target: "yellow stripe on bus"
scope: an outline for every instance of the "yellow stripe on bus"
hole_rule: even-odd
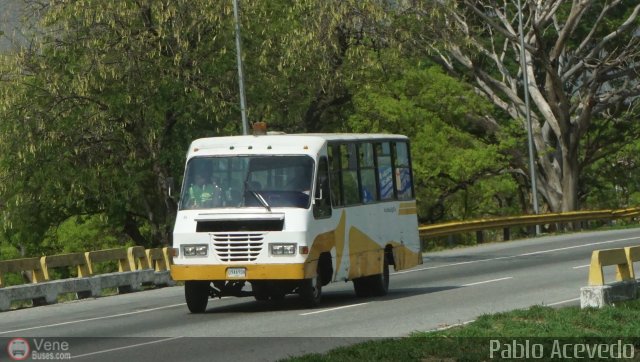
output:
[[[249,265],[236,265],[232,266],[226,265],[181,265],[175,264],[171,266],[171,273],[172,279],[176,281],[199,280],[236,280],[233,278],[227,278],[227,268],[246,268],[246,277],[242,278],[238,278],[238,280],[297,280],[305,278],[304,267],[303,263],[297,264],[271,264]]]
[[[401,202],[399,206],[401,209],[404,208],[415,208],[416,206],[416,201],[412,201],[408,202]]]
[[[399,209],[399,215],[408,215],[417,214],[417,208],[413,207],[415,208],[403,208]]]

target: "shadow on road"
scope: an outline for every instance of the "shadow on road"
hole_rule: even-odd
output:
[[[443,286],[439,287],[391,288],[386,296],[376,297],[357,297],[352,290],[328,291],[323,291],[321,306],[314,308],[308,308],[304,306],[302,300],[295,294],[288,295],[283,300],[256,301],[251,297],[225,299],[225,305],[220,304],[218,299],[210,299],[206,313],[216,314],[233,313],[257,313],[298,310],[309,311],[336,308],[361,303],[380,301],[387,301],[440,292],[448,290],[460,288],[459,286]],[[226,304],[231,301],[234,304]]]

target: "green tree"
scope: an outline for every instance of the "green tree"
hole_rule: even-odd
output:
[[[225,122],[235,100],[234,76],[220,69],[230,69],[234,58],[227,46],[232,38],[231,23],[223,20],[229,15],[229,8],[214,1],[128,2],[89,1],[85,2],[55,2],[43,10],[39,30],[31,36],[32,46],[2,59],[1,149],[4,169],[2,191],[4,219],[15,232],[32,233],[36,245],[49,227],[60,223],[71,215],[88,214],[103,214],[120,227],[139,245],[168,242],[175,203],[167,194],[167,177],[181,173],[184,152],[191,138],[233,132],[239,127]],[[152,237],[147,239],[139,229],[151,227]]]
[[[353,112],[346,125],[344,131],[401,133],[411,136],[415,184],[421,220],[432,222],[444,219],[460,219],[487,214],[502,215],[518,211],[517,186],[509,172],[508,154],[504,151],[512,149],[511,137],[501,137],[478,126],[492,111],[490,104],[473,92],[473,88],[447,75],[440,67],[429,63],[407,60],[398,51],[391,50],[373,54],[379,61],[378,67],[363,69],[361,76],[349,84],[354,93]]]
[[[163,244],[168,242],[176,207],[168,192],[168,179],[171,175],[180,181],[185,150],[193,138],[240,133],[233,23],[231,3],[214,0],[140,1],[110,1],[94,0],[44,3],[34,0],[25,0],[27,14],[33,14],[22,32],[27,42],[18,52],[5,54],[0,63],[0,160],[2,167],[0,197],[8,239],[37,251],[47,230],[75,215],[104,215],[114,227],[118,226],[139,245]],[[338,125],[352,98],[343,81],[350,75],[343,73],[344,55],[357,44],[379,50],[396,42],[391,20],[402,8],[374,0],[329,2],[314,0],[281,2],[242,2],[242,24],[250,119],[274,121],[276,127],[290,132],[328,130]],[[143,230],[151,229],[149,237]]]
[[[463,74],[473,81],[477,90],[525,128],[525,105],[522,88],[522,71],[527,72],[529,80],[528,88],[532,102],[532,123],[539,191],[552,211],[570,211],[578,208],[581,195],[586,195],[586,190],[580,190],[581,179],[586,169],[613,154],[623,145],[638,138],[638,130],[633,119],[625,116],[637,101],[640,90],[638,71],[640,60],[640,44],[638,40],[640,5],[625,1],[598,2],[586,1],[524,1],[524,31],[527,65],[521,69],[516,2],[492,0],[468,1],[455,2],[456,7],[447,12],[451,25],[443,30],[457,32],[465,37],[463,42],[444,47],[436,43],[414,42],[430,52],[453,74]],[[617,132],[599,132],[603,127]],[[526,169],[524,158],[520,163],[522,169]]]

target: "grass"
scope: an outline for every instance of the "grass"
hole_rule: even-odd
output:
[[[581,343],[614,345],[620,340],[623,345],[634,346],[636,361],[640,356],[640,300],[635,300],[599,309],[581,309],[577,307],[556,308],[537,306],[526,309],[490,315],[484,315],[468,325],[437,331],[415,333],[408,337],[391,339],[375,340],[351,346],[338,348],[325,354],[314,354],[288,359],[287,361],[477,361],[490,360],[490,343],[501,343],[501,349],[494,354],[493,359],[504,358],[503,353],[511,347],[539,344],[544,352],[542,360],[553,360],[554,343],[575,345]],[[564,356],[555,360],[562,360],[572,355]],[[518,356],[510,355],[514,359]],[[569,348],[570,355],[573,350]]]

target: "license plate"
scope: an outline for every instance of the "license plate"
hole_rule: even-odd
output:
[[[230,278],[245,278],[246,276],[246,268],[228,268],[227,271],[227,277]]]

